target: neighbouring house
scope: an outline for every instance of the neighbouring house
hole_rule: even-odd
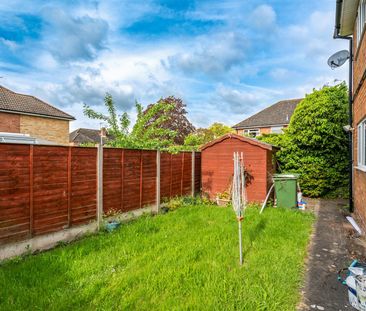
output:
[[[12,91],[0,85],[0,132],[19,134],[24,134],[27,136],[38,139],[42,141],[60,144],[69,144],[69,122],[76,119],[74,117],[43,101],[31,95],[20,94]],[[14,135],[15,137],[20,135]]]
[[[263,202],[272,183],[272,177],[276,169],[273,159],[273,155],[278,151],[277,147],[271,145],[252,138],[231,133],[225,135],[210,142],[201,147],[201,184],[202,193],[206,195],[213,201],[219,195],[230,193],[233,175],[233,152],[239,152],[243,154],[247,182],[247,197],[250,202]]]
[[[294,111],[298,104],[302,99],[291,99],[289,100],[284,100],[280,101],[244,120],[233,126],[237,134],[241,135],[245,135],[249,136],[254,137],[264,134],[275,133],[277,134],[282,133],[283,129],[288,126],[292,115],[293,115]]]
[[[96,144],[100,143],[100,136],[101,130],[94,129],[80,128],[75,130],[69,134],[69,140],[70,144],[77,146],[84,144]],[[107,141],[113,137],[107,133],[105,133],[103,139],[103,144]]]
[[[352,106],[353,122],[350,124],[353,129],[353,167],[352,171],[353,175],[353,194],[354,210],[359,219],[362,223],[364,229],[366,229],[366,205],[365,201],[366,195],[366,103],[366,85],[365,81],[366,73],[366,29],[365,25],[366,21],[366,0],[356,1],[344,0],[336,2],[335,38],[345,38],[351,41],[353,49],[353,78],[352,96],[353,100]]]

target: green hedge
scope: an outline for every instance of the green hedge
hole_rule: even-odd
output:
[[[270,134],[258,138],[264,141],[281,147],[281,151],[277,153],[277,160],[280,166],[281,171],[286,172],[295,172],[301,174],[300,180],[302,188],[304,194],[311,197],[330,196],[334,193],[338,196],[347,196],[346,190],[348,183],[348,140],[347,136],[342,127],[348,123],[347,86],[343,83],[332,87],[326,86],[319,90],[315,90],[299,103],[291,119],[289,126],[282,135]]]

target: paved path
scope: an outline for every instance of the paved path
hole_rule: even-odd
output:
[[[303,300],[298,309],[302,311],[309,310],[355,310],[348,303],[347,288],[337,281],[337,271],[342,268],[348,266],[354,258],[363,260],[365,255],[363,243],[360,239],[354,237],[352,228],[345,218],[345,211],[344,207],[347,201],[335,200],[309,200],[310,205],[314,210],[317,215],[317,222],[315,226],[315,230],[310,247],[310,252],[307,265],[306,280],[303,290]]]

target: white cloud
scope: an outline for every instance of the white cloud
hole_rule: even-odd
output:
[[[281,92],[269,89],[248,86],[246,85],[238,85],[237,87],[231,86],[232,87],[219,84],[216,89],[215,96],[213,100],[216,104],[217,109],[223,111],[222,108],[230,114],[243,114],[248,115],[256,111],[260,107],[264,107],[268,102],[272,98],[277,95],[281,93]]]
[[[4,45],[10,49],[10,50],[14,51],[19,47],[17,43],[15,41],[9,40],[2,38],[0,38],[0,43]]]
[[[285,68],[275,68],[271,70],[270,70],[269,74],[273,79],[278,80],[285,80],[291,78],[293,75],[293,73],[289,70]]]
[[[47,47],[60,61],[85,60],[89,60],[95,58],[99,50],[104,49],[108,31],[108,24],[105,20],[98,18],[94,18],[87,15],[76,17],[71,16],[62,9],[53,7],[43,8],[43,16],[49,26],[45,27],[44,39],[44,43]]]
[[[117,31],[124,27],[128,27],[135,22],[142,19],[146,14],[156,14],[160,11],[160,6],[156,2],[152,0],[137,1],[123,0],[110,0],[108,1],[102,1],[98,2],[97,7],[97,15],[106,20],[111,27],[111,29]],[[80,12],[83,11],[79,8]],[[90,10],[87,12],[90,13]]]
[[[255,8],[250,17],[250,22],[257,28],[267,28],[271,27],[275,24],[276,20],[276,14],[274,10],[271,6],[265,4],[259,6]]]
[[[204,73],[210,75],[219,75],[225,73],[234,66],[244,61],[249,43],[246,37],[239,32],[223,32],[197,37],[193,45],[186,47],[184,52],[180,52],[170,57],[168,62],[171,67],[180,69],[186,73]]]
[[[230,109],[228,110],[235,113],[239,113],[252,112],[253,106],[257,105],[260,100],[264,97],[262,92],[254,91],[250,92],[231,88],[220,85],[217,90],[217,98],[221,105],[223,104]]]
[[[37,55],[34,61],[34,66],[39,69],[49,71],[58,71],[61,69],[58,62],[57,61],[50,52],[46,51],[42,51],[39,55]]]
[[[314,64],[314,59],[321,62],[332,53],[332,49],[337,50],[346,45],[345,40],[334,40],[332,37],[334,25],[334,11],[316,11],[311,14],[309,18],[305,19],[303,23],[288,26],[281,29],[280,37],[287,38],[280,43],[291,49],[292,53],[301,54],[306,58],[310,58],[313,62],[308,65]]]

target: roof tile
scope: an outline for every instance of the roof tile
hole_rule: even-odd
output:
[[[233,128],[260,127],[275,125],[289,124],[292,115],[299,102],[303,99],[296,99],[284,100],[280,101],[244,120],[233,126]]]
[[[100,130],[95,129],[79,128],[69,134],[69,141],[75,143],[99,143],[100,141]],[[113,136],[107,133],[107,137],[102,139],[104,143],[109,139],[113,139]]]
[[[16,93],[0,85],[0,110],[4,111],[15,112],[22,114],[33,114],[41,116],[57,118],[70,120],[74,120],[74,117],[39,99],[34,96]]]

